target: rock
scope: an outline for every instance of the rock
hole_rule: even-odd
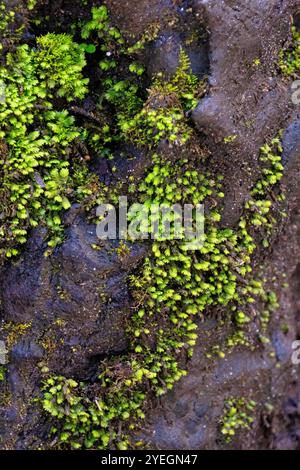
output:
[[[141,37],[145,31],[148,31],[152,26],[160,23],[163,25],[173,21],[176,13],[177,8],[175,2],[172,0],[152,0],[150,4],[148,0],[125,0],[121,3],[117,0],[108,0],[107,3],[108,7],[118,26],[127,37],[133,42]]]
[[[285,165],[293,160],[296,155],[300,153],[300,117],[296,117],[298,118],[295,120],[288,126],[283,135],[282,141],[284,150],[283,155],[283,162]]]
[[[283,331],[275,331],[272,338],[272,343],[274,347],[278,360],[286,362],[291,358],[293,350],[292,351],[290,338],[286,336],[281,332]]]
[[[188,364],[188,375],[176,384],[175,389],[150,407],[141,435],[149,447],[163,449],[228,449],[299,448],[299,395],[300,373],[290,362],[290,345],[299,332],[299,260],[300,194],[299,112],[291,105],[289,86],[278,73],[276,65],[279,51],[288,34],[290,19],[298,4],[298,0],[285,0],[278,2],[271,0],[196,0],[189,2],[166,0],[135,0],[127,1],[107,0],[115,23],[133,42],[156,22],[160,23],[159,33],[142,58],[150,76],[163,69],[168,75],[176,70],[180,46],[184,47],[190,56],[194,72],[200,77],[209,72],[209,92],[191,115],[201,142],[211,149],[208,168],[225,176],[224,226],[233,226],[238,218],[258,173],[257,159],[260,146],[284,128],[285,185],[289,187],[287,205],[290,216],[273,243],[273,250],[257,255],[257,263],[272,281],[272,286],[280,295],[280,309],[272,314],[269,330],[272,343],[264,348],[257,340],[256,351],[241,347],[226,353],[225,358],[206,357],[215,345],[224,345],[232,330],[225,321],[222,328],[217,328],[219,312],[211,308],[205,315],[207,320],[198,325],[199,338],[193,357]],[[1,321],[12,326],[28,326],[14,331],[6,381],[0,383],[4,399],[0,405],[1,448],[17,449],[40,448],[47,440],[51,424],[31,399],[39,395],[45,371],[92,382],[98,374],[100,362],[113,355],[120,355],[127,351],[126,321],[131,315],[133,302],[127,280],[147,254],[147,244],[135,243],[129,245],[130,251],[123,257],[118,254],[119,241],[115,240],[98,244],[94,225],[90,224],[81,205],[75,204],[65,215],[66,230],[64,243],[56,249],[51,257],[45,258],[43,253],[47,247],[46,233],[41,228],[33,231],[21,257],[5,266],[0,274]],[[117,182],[127,183],[130,175],[141,175],[151,160],[148,155],[122,143],[115,150],[115,173],[106,159],[94,164],[93,168],[104,183]],[[219,433],[225,399],[243,396],[258,403],[252,428],[238,433],[232,444],[226,444]],[[80,1],[64,2],[41,2],[39,13],[54,18],[57,11],[61,11],[59,30],[68,28],[68,21],[87,16]],[[291,286],[284,293],[280,283],[283,272]],[[233,144],[225,144],[224,138],[230,135],[238,135]],[[134,155],[134,160],[123,159],[124,153]],[[283,320],[287,324],[288,334],[282,332]],[[92,109],[93,103],[85,102],[86,108]]]
[[[179,33],[175,33],[171,31],[167,31],[156,40],[154,42],[148,49],[148,53],[149,55],[147,71],[150,77],[154,76],[159,72],[163,72],[166,76],[170,76],[175,73],[178,66],[178,61],[180,48],[182,45]]]
[[[209,31],[210,67],[208,96],[201,100],[191,116],[199,131],[207,136],[207,143],[212,152],[212,165],[221,170],[225,177],[226,198],[224,202],[224,220],[229,224],[235,224],[240,216],[240,208],[248,193],[255,178],[259,149],[266,141],[274,136],[284,124],[292,108],[289,86],[278,76],[277,63],[283,37],[288,37],[290,18],[295,1],[284,1],[278,8],[272,0],[265,1],[255,0],[240,1],[236,2],[211,0],[204,1],[196,0],[194,4],[195,15],[199,15],[199,28],[205,17]],[[229,136],[234,137],[234,142],[226,145],[223,140]]]
[[[194,404],[194,409],[195,415],[199,418],[203,418],[206,414],[209,408],[207,404],[206,403],[196,402]]]
[[[176,72],[179,62],[179,53],[181,48],[186,51],[190,59],[193,72],[201,79],[208,73],[209,69],[208,44],[206,41],[197,43],[187,46],[181,32],[166,31],[147,48],[147,54],[146,58],[147,64],[147,72],[150,77],[154,76],[159,72],[163,72],[167,77],[172,75]]]
[[[44,355],[42,348],[35,342],[27,339],[23,339],[13,346],[11,353],[11,360],[17,362],[25,360],[41,360]]]
[[[38,302],[40,296],[43,291],[42,271],[45,266],[46,262],[43,256],[43,249],[47,249],[43,239],[45,234],[43,230],[34,230],[27,246],[27,250],[21,259],[17,260],[14,265],[7,266],[0,274],[0,282],[2,287],[0,295],[3,311],[3,316],[7,322],[11,321],[21,323],[25,323],[31,321],[34,315],[34,309]]]

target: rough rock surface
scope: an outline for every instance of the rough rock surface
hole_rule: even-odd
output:
[[[209,91],[207,97],[200,101],[192,117],[199,134],[212,153],[210,164],[224,174],[226,195],[223,217],[224,225],[232,226],[238,218],[258,169],[258,149],[283,128],[285,174],[283,183],[287,193],[288,216],[278,229],[271,248],[257,254],[256,264],[266,277],[270,286],[279,296],[280,307],[272,316],[270,335],[276,355],[270,358],[270,349],[262,347],[258,350],[236,349],[224,359],[207,359],[205,354],[217,341],[222,344],[230,327],[218,328],[213,312],[199,327],[200,335],[194,356],[189,365],[189,375],[178,383],[169,395],[153,405],[141,434],[149,446],[161,449],[263,448],[300,449],[300,367],[291,364],[292,342],[300,336],[300,196],[299,192],[300,170],[300,110],[291,103],[290,85],[276,71],[276,58],[288,35],[291,15],[296,15],[300,8],[300,0],[196,0],[192,1],[158,0],[108,0],[114,21],[129,36],[139,36],[153,21],[161,24],[160,33],[143,58],[150,78],[157,70],[174,71],[177,65],[178,50],[193,31],[197,39],[188,48],[194,70],[200,77],[207,73],[209,77]],[[95,374],[98,361],[111,354],[118,354],[126,349],[125,321],[130,313],[131,299],[126,279],[145,255],[147,247],[138,243],[128,256],[121,260],[116,253],[117,244],[105,244],[99,252],[90,246],[96,242],[94,226],[88,223],[80,207],[75,206],[68,212],[65,241],[50,258],[44,258],[44,233],[40,230],[34,231],[20,259],[5,266],[0,273],[0,321],[24,323],[29,327],[15,339],[8,370],[7,400],[1,403],[0,426],[2,448],[29,448],[39,444],[46,436],[49,426],[44,417],[32,406],[30,399],[38,390],[41,378],[40,369],[47,359],[47,366],[55,373],[85,379]],[[220,439],[219,422],[225,398],[242,395],[256,400],[260,404],[252,430],[241,432],[229,447]],[[128,171],[137,171],[145,163],[142,157],[133,164],[138,168],[125,168],[121,158],[115,178],[120,178]],[[65,8],[61,16],[69,19],[70,2],[56,1],[50,7]],[[238,135],[233,144],[225,144],[223,138],[230,135]],[[205,27],[209,34],[203,43],[197,35]],[[272,403],[272,411],[266,409],[265,403]],[[289,326],[284,332],[282,324]],[[255,65],[258,57],[261,65]],[[289,283],[283,290],[283,282]]]

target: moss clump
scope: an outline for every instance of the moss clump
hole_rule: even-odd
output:
[[[287,76],[297,76],[300,71],[300,33],[297,29],[296,26],[292,26],[291,35],[292,33],[292,42],[291,46],[287,49],[281,49],[279,57],[279,66],[282,73]]]
[[[246,336],[244,331],[242,330],[237,330],[235,333],[228,337],[226,343],[227,343],[227,347],[231,349],[236,347],[241,346],[251,347],[251,343],[250,342]]]
[[[255,186],[252,193],[253,204],[246,204],[245,212],[235,229],[220,227],[221,216],[216,202],[225,196],[221,190],[222,177],[214,177],[205,171],[201,172],[194,169],[195,162],[179,154],[171,160],[167,156],[154,153],[152,157],[152,166],[138,188],[137,198],[148,207],[152,204],[164,204],[167,208],[176,203],[206,204],[206,229],[202,247],[190,253],[183,238],[167,240],[162,236],[152,244],[152,254],[146,258],[139,275],[130,277],[133,296],[136,302],[136,308],[128,325],[129,351],[120,358],[113,358],[102,364],[96,384],[81,383],[62,377],[51,377],[45,380],[43,405],[45,410],[60,423],[58,432],[61,446],[70,445],[75,448],[126,448],[132,445],[129,436],[145,416],[147,401],[153,394],[159,396],[171,389],[178,380],[186,374],[185,366],[186,358],[192,355],[197,339],[197,320],[211,305],[224,310],[238,329],[228,342],[228,346],[249,345],[243,330],[253,319],[249,305],[264,295],[262,283],[252,278],[252,256],[256,246],[253,232],[258,224],[253,224],[253,214],[260,211],[260,201],[265,200],[282,175],[282,169],[279,165],[278,154],[272,151],[281,144],[275,139],[269,149],[266,145],[261,151],[263,163],[262,177]],[[134,112],[137,89],[131,89],[129,85],[112,81],[106,99],[123,109],[117,118],[117,126],[128,140],[144,146],[149,150],[156,146],[161,139],[167,139],[172,146],[188,142],[192,133],[186,113],[195,106],[199,83],[191,73],[188,60],[182,50],[178,72],[168,81],[159,75],[150,90],[148,99],[139,112],[127,123],[126,106],[121,93],[128,90],[133,104],[130,111]],[[235,429],[250,421],[238,411],[238,417],[228,416],[228,427]],[[270,222],[264,209],[262,225],[267,227]],[[94,23],[88,30],[96,31],[98,26]],[[239,402],[239,411],[245,403]],[[224,357],[223,351],[219,350],[220,357]],[[254,211],[255,202],[258,209]]]
[[[0,116],[0,137],[2,144],[1,149],[0,170],[2,181],[0,192],[0,198],[3,209],[3,215],[0,233],[0,254],[10,257],[19,253],[18,245],[26,242],[29,228],[36,226],[44,220],[53,234],[50,246],[54,246],[61,240],[62,230],[60,211],[70,208],[69,195],[72,191],[71,186],[68,159],[71,145],[80,134],[73,117],[66,110],[58,111],[54,109],[53,100],[56,96],[64,96],[68,101],[85,95],[87,80],[82,77],[82,70],[85,64],[84,55],[79,47],[69,36],[49,34],[37,39],[37,49],[31,49],[26,45],[19,46],[15,53],[7,54],[6,65],[0,68],[0,79],[4,85],[5,99],[1,105]]]
[[[99,117],[94,123],[85,124],[85,139],[87,144],[100,156],[112,158],[111,147],[117,142],[124,141],[125,137],[122,131],[122,125],[133,118],[143,106],[144,93],[142,89],[142,77],[144,69],[137,59],[134,51],[129,51],[119,30],[111,24],[107,7],[103,5],[92,9],[90,21],[81,25],[81,35],[82,39],[89,42],[81,44],[82,50],[97,55],[99,62],[99,74],[101,78],[99,85],[99,93],[97,106],[100,112]]]
[[[6,367],[2,365],[0,367],[0,382],[3,382],[5,380],[6,372]]]
[[[48,379],[45,384],[44,408],[53,416],[63,420],[63,430],[60,438],[63,443],[67,439],[75,447],[90,447],[105,448],[111,445],[121,448],[127,447],[129,443],[125,432],[119,439],[118,432],[120,425],[128,431],[133,429],[144,416],[144,406],[147,395],[146,391],[149,386],[154,394],[160,395],[172,388],[174,383],[187,373],[181,368],[177,357],[180,352],[192,350],[197,336],[194,331],[197,327],[193,320],[197,312],[196,301],[197,292],[192,293],[192,288],[196,288],[195,280],[191,278],[189,270],[193,268],[189,257],[184,247],[184,243],[174,241],[174,245],[155,243],[153,247],[153,259],[146,259],[141,277],[138,281],[138,286],[142,284],[146,290],[146,302],[143,308],[137,309],[128,328],[128,334],[132,337],[130,351],[120,360],[112,360],[99,376],[99,383],[95,402],[87,399],[89,385],[77,383],[74,387],[71,412],[66,411],[70,408],[69,398],[57,393],[59,386],[67,380],[61,377]],[[148,174],[146,187],[141,183],[141,200],[150,195],[157,202],[169,194],[170,204],[176,194],[180,194],[182,203],[191,200],[200,204],[212,192],[215,182],[192,170],[187,160],[183,160],[174,167],[156,155],[152,175]],[[163,178],[164,183],[157,184],[155,177]],[[182,176],[182,181],[177,179],[179,172]],[[164,305],[164,313],[160,310]]]
[[[139,199],[147,205],[153,203],[170,205],[175,202],[195,204],[205,202],[207,206],[206,233],[203,246],[191,254],[186,248],[184,240],[166,240],[162,238],[152,244],[152,255],[145,259],[143,269],[138,277],[131,277],[131,284],[137,307],[128,326],[128,334],[131,339],[128,353],[120,358],[113,358],[102,366],[97,387],[93,389],[93,399],[89,398],[89,384],[74,384],[71,402],[69,398],[59,393],[67,378],[53,377],[45,381],[44,407],[53,417],[61,419],[62,427],[60,436],[61,444],[68,442],[74,447],[112,448],[126,448],[132,445],[129,435],[144,417],[149,390],[159,396],[171,389],[178,380],[186,374],[182,361],[182,357],[191,355],[197,339],[197,319],[210,305],[226,308],[240,329],[227,341],[230,347],[250,344],[241,328],[253,320],[247,312],[251,303],[264,295],[262,283],[251,278],[251,257],[256,245],[247,228],[251,226],[251,212],[247,209],[237,229],[223,229],[219,227],[220,215],[215,208],[210,207],[209,200],[224,196],[220,190],[221,178],[215,180],[211,175],[193,170],[193,163],[183,158],[171,162],[166,157],[153,155],[153,166],[139,187]],[[223,430],[231,435],[239,428],[249,426],[250,420],[242,410],[244,403],[238,402],[238,412],[231,416],[232,410],[225,417]],[[218,350],[219,357],[224,357],[223,351]],[[266,184],[265,193],[270,188]]]
[[[108,10],[106,6],[104,5],[98,7],[92,7],[91,14],[92,18],[82,26],[81,34],[83,39],[89,39],[94,33],[101,42],[101,49],[106,52],[113,46],[120,46],[124,45],[124,40],[119,30],[113,26],[111,24]],[[118,51],[120,51],[120,47],[118,47]]]
[[[235,435],[238,430],[245,429],[249,429],[254,420],[252,416],[254,410],[256,406],[256,402],[240,397],[242,398],[231,398],[225,401],[224,409],[224,413],[221,419],[221,433],[225,436],[226,442],[230,442]]]
[[[106,7],[93,8],[91,21],[82,26],[82,38],[93,43],[79,46],[70,36],[50,34],[38,39],[36,50],[21,45],[14,54],[8,55],[6,66],[0,69],[0,77],[6,84],[7,98],[0,114],[3,186],[0,195],[5,210],[4,223],[0,236],[2,253],[9,257],[17,253],[15,246],[26,242],[28,230],[45,220],[53,235],[50,248],[62,240],[61,212],[69,208],[71,199],[81,200],[89,211],[100,199],[102,186],[88,170],[69,163],[70,147],[80,137],[101,156],[110,156],[114,143],[125,140],[152,150],[164,139],[177,151],[172,158],[152,152],[152,166],[137,189],[136,197],[148,207],[152,204],[162,204],[169,208],[175,203],[206,204],[206,231],[202,246],[191,252],[183,238],[167,240],[162,234],[153,244],[151,254],[145,259],[139,275],[130,278],[136,305],[127,329],[130,340],[128,352],[120,357],[114,357],[101,364],[98,379],[93,385],[60,376],[46,378],[44,384],[43,408],[55,419],[55,432],[59,437],[59,445],[77,448],[126,448],[132,445],[129,435],[145,417],[145,411],[150,397],[165,394],[186,372],[185,365],[197,341],[197,318],[201,318],[210,305],[222,310],[238,328],[237,334],[230,339],[233,346],[247,344],[242,330],[252,321],[250,304],[263,294],[262,283],[252,279],[252,255],[256,247],[254,227],[271,226],[269,193],[282,177],[279,140],[260,150],[264,165],[262,178],[253,189],[251,197],[236,228],[222,228],[219,201],[225,196],[221,190],[222,178],[196,169],[192,151],[187,159],[180,150],[194,135],[188,117],[203,92],[203,86],[192,73],[188,57],[181,50],[178,71],[168,80],[159,73],[146,96],[142,84],[143,69],[132,55],[140,48],[128,48],[119,31],[111,25]],[[82,74],[86,54],[96,52],[102,57],[98,65],[102,75],[101,88],[102,92],[98,105],[102,116],[91,116],[94,123],[84,124],[82,129],[77,128],[74,118],[65,110],[55,110],[53,102],[58,97],[63,103],[84,97],[87,90],[87,81]],[[130,75],[123,80],[124,66]],[[217,353],[223,358],[223,350]]]
[[[134,116],[131,120],[124,120],[121,125],[121,129],[127,138],[140,146],[146,146],[151,148],[157,145],[161,140],[165,139],[172,143],[183,144],[187,142],[191,134],[191,130],[185,113],[195,107],[203,90],[203,86],[195,75],[192,74],[188,57],[181,48],[179,59],[179,66],[175,74],[169,82],[165,80],[161,73],[159,73],[149,91],[148,99],[139,113]]]
[[[65,97],[69,102],[77,98],[81,99],[87,94],[87,89],[88,79],[83,78],[82,71],[86,64],[85,56],[82,50],[78,44],[74,42],[71,36],[63,34],[54,34],[50,33],[37,39],[37,53],[34,53],[34,65],[36,69],[39,82],[42,82],[44,87],[48,90],[54,89],[58,97]]]
[[[0,5],[0,30],[1,40],[3,36],[5,38],[8,34],[8,27],[14,23],[15,17],[16,12],[15,11],[11,9],[7,9],[7,5],[3,2],[1,2]],[[0,50],[2,49],[2,45],[0,45]]]
[[[246,203],[246,209],[252,214],[250,217],[250,223],[255,226],[263,226],[271,230],[274,220],[270,215],[270,211],[272,207],[273,203],[271,195],[269,194],[269,190],[279,182],[283,175],[283,168],[281,156],[283,151],[280,138],[276,137],[269,144],[265,144],[260,150],[260,160],[263,166],[262,173],[262,177],[256,184],[251,193],[252,198]]]

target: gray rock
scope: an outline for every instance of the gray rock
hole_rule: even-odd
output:
[[[283,135],[283,139],[282,140],[284,152],[283,153],[283,163],[286,164],[292,161],[296,155],[300,153],[300,117],[298,116],[296,120],[295,120],[288,126]]]
[[[13,346],[11,353],[11,361],[36,360],[41,360],[44,355],[43,349],[35,342],[28,339],[23,339]]]

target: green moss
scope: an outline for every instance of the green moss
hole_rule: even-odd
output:
[[[116,253],[117,253],[119,259],[121,260],[125,259],[129,256],[131,251],[129,246],[125,243],[122,241],[121,241],[116,249]]]
[[[68,379],[52,377],[45,384],[44,408],[54,417],[58,417],[62,424],[61,443],[71,442],[74,448],[85,447],[101,448],[112,447],[126,447],[131,445],[128,435],[144,417],[148,391],[159,396],[173,388],[174,383],[186,374],[180,359],[183,355],[191,356],[197,339],[197,327],[196,318],[202,315],[209,306],[226,308],[239,329],[228,341],[227,346],[232,347],[250,344],[242,330],[252,319],[248,305],[264,295],[262,283],[251,278],[251,258],[256,246],[254,239],[250,232],[253,228],[253,211],[254,203],[260,209],[259,202],[267,197],[271,188],[277,184],[283,174],[279,161],[280,155],[273,153],[272,148],[281,149],[279,140],[274,138],[270,147],[266,145],[261,149],[262,177],[253,188],[252,195],[253,204],[246,203],[245,212],[236,229],[223,229],[219,226],[221,218],[219,211],[209,203],[225,196],[221,190],[222,178],[214,178],[209,174],[193,170],[194,162],[180,156],[174,161],[167,160],[166,156],[154,154],[152,167],[139,186],[137,198],[145,204],[164,204],[170,206],[175,203],[206,204],[206,231],[203,247],[191,255],[186,248],[184,240],[166,240],[162,237],[153,243],[151,256],[145,259],[143,268],[138,277],[131,278],[133,293],[138,305],[128,326],[128,335],[131,339],[129,352],[120,359],[112,359],[99,376],[99,386],[95,403],[89,399],[89,384],[74,384],[72,399],[75,408],[69,413],[70,405],[68,398],[60,395],[57,403],[56,387]],[[182,96],[173,82],[161,84],[157,79],[150,93],[167,88],[180,103],[183,111],[187,95]],[[162,137],[155,139],[155,130],[142,142],[149,148],[157,144]],[[145,114],[140,114],[135,123],[138,135],[142,134],[143,124],[140,117]],[[263,219],[262,225],[269,227],[269,219]],[[224,358],[224,353],[220,348],[217,355]],[[186,73],[181,71],[174,76],[180,77]],[[179,90],[185,89],[182,83]],[[120,425],[124,432],[119,433]]]
[[[55,89],[57,96],[66,98],[69,102],[77,98],[81,99],[87,94],[87,89],[88,79],[83,78],[82,71],[86,64],[84,53],[78,44],[73,41],[72,37],[64,34],[54,34],[50,33],[37,39],[38,50],[34,55],[34,65],[36,68],[39,81],[42,81],[44,86],[49,90]]]
[[[13,23],[15,19],[15,16],[16,12],[12,9],[7,8],[7,6],[4,2],[0,2],[0,31],[1,39],[9,34],[9,28]],[[1,44],[0,50],[2,49],[2,45]]]
[[[27,0],[27,6],[28,10],[33,10],[35,8],[37,1],[38,0]]]
[[[147,28],[141,36],[138,41],[137,41],[131,46],[127,48],[127,53],[130,54],[134,54],[138,53],[144,49],[146,45],[157,39],[158,36],[161,28],[161,26],[159,22],[152,22]]]
[[[37,39],[37,49],[31,49],[26,45],[19,46],[15,53],[7,55],[6,66],[0,68],[0,78],[5,85],[5,102],[1,105],[0,118],[0,138],[3,142],[0,166],[2,181],[0,192],[0,200],[4,209],[0,234],[0,254],[10,257],[19,253],[18,245],[26,243],[29,229],[45,221],[53,235],[49,243],[50,247],[54,247],[62,238],[62,227],[60,212],[70,207],[69,196],[71,189],[68,157],[71,145],[80,134],[73,117],[66,110],[58,111],[53,109],[52,99],[56,96],[64,96],[68,101],[85,95],[87,81],[83,78],[81,71],[85,64],[84,55],[69,36],[50,34]]]
[[[260,151],[260,160],[263,166],[262,173],[263,177],[256,184],[251,193],[252,198],[246,203],[246,209],[251,213],[250,220],[251,224],[255,226],[262,226],[271,230],[274,220],[269,214],[273,204],[271,194],[269,194],[269,190],[279,182],[283,175],[283,166],[281,161],[281,157],[283,149],[279,137],[275,137],[270,143],[263,146]]]
[[[299,75],[300,69],[300,33],[297,29],[296,26],[292,26],[291,34],[292,38],[291,45],[286,49],[281,49],[279,57],[279,66],[282,73],[287,76],[295,76]]]
[[[3,365],[1,365],[0,368],[0,382],[3,382],[5,380],[6,372],[6,367]]]
[[[275,307],[274,296],[266,297],[261,282],[252,278],[252,256],[257,244],[257,228],[270,230],[273,220],[271,216],[272,202],[270,195],[282,176],[280,139],[276,139],[261,149],[262,176],[254,187],[238,225],[233,228],[222,228],[221,201],[224,196],[221,177],[195,169],[193,134],[188,115],[204,92],[204,85],[193,75],[187,55],[181,49],[178,71],[169,79],[158,73],[147,94],[143,88],[141,68],[134,55],[149,37],[129,49],[120,32],[110,23],[107,7],[92,9],[92,19],[82,26],[82,38],[90,42],[77,45],[70,36],[50,34],[37,39],[37,47],[32,49],[25,45],[18,47],[16,52],[7,56],[6,65],[0,69],[0,77],[6,85],[6,101],[0,113],[1,173],[3,177],[0,198],[5,210],[0,236],[1,253],[9,257],[18,253],[18,246],[26,242],[29,229],[45,221],[52,234],[49,246],[52,250],[63,238],[62,212],[70,207],[72,200],[80,201],[88,211],[107,198],[115,200],[121,187],[107,188],[84,166],[69,163],[70,148],[78,141],[91,147],[98,156],[111,157],[114,144],[124,140],[145,147],[152,159],[151,166],[141,182],[135,185],[130,181],[135,198],[146,205],[161,204],[170,207],[175,203],[206,204],[206,229],[202,247],[191,252],[184,239],[166,239],[161,231],[159,239],[153,242],[150,255],[145,259],[139,273],[129,279],[135,304],[127,329],[129,347],[128,352],[120,357],[113,357],[102,363],[98,379],[93,385],[60,376],[46,378],[44,384],[43,408],[54,420],[60,446],[78,448],[126,448],[133,445],[129,436],[142,423],[150,397],[164,395],[185,373],[186,359],[192,355],[197,339],[197,320],[205,315],[209,307],[217,307],[238,329],[228,340],[227,346],[231,347],[249,344],[244,330],[253,320],[251,304],[259,299]],[[53,108],[57,97],[66,106],[69,101],[82,99],[87,91],[87,81],[83,75],[87,55],[96,52],[102,57],[99,64],[102,76],[101,86],[102,92],[98,105],[101,115],[96,124],[85,123],[79,129],[69,111]],[[237,429],[250,421],[242,415],[246,402],[237,401],[237,413],[225,415],[224,429]],[[164,138],[174,150],[173,158],[153,151]],[[121,244],[117,252],[122,257],[128,254]],[[199,148],[197,152],[198,166],[203,165]],[[221,357],[225,356],[221,347],[214,351]],[[261,322],[263,326],[268,324],[264,313]],[[129,77],[122,79],[125,68]],[[65,298],[65,293],[58,290],[58,295]],[[51,350],[52,342],[43,345]]]
[[[143,105],[143,101],[139,95],[139,86],[135,83],[133,83],[128,80],[117,80],[109,78],[104,81],[105,91],[104,97],[107,102],[114,107],[116,116],[116,132],[113,140],[119,140],[124,139],[123,130],[125,123],[131,120],[139,112]]]
[[[238,136],[235,134],[231,135],[229,135],[225,137],[224,138],[223,140],[225,144],[232,143],[236,140]]]
[[[261,66],[261,59],[257,57],[253,60],[252,64],[254,68],[255,66],[256,68]]]
[[[263,299],[265,295],[261,282],[252,278],[251,257],[256,245],[250,233],[252,213],[247,206],[236,230],[219,228],[220,215],[215,208],[210,208],[209,199],[214,201],[223,195],[220,189],[222,179],[194,170],[192,162],[183,157],[171,162],[163,156],[154,154],[152,167],[139,187],[139,200],[147,205],[154,203],[171,205],[176,202],[185,203],[206,203],[206,234],[203,247],[191,254],[186,249],[184,240],[166,240],[162,237],[153,243],[151,256],[145,259],[143,268],[139,276],[130,277],[133,293],[137,306],[128,326],[130,345],[129,352],[120,359],[113,359],[104,366],[99,378],[99,386],[95,403],[89,399],[89,384],[76,384],[73,391],[75,407],[69,414],[70,404],[66,398],[61,399],[57,409],[57,394],[48,392],[52,385],[68,379],[52,378],[45,385],[44,407],[54,417],[59,417],[62,423],[62,433],[61,442],[71,442],[74,447],[113,448],[132,446],[129,435],[144,417],[150,389],[152,394],[161,395],[172,389],[175,382],[187,374],[181,363],[182,355],[191,356],[197,340],[197,317],[201,316],[209,306],[226,309],[238,326],[238,330],[227,342],[227,347],[248,346],[249,342],[242,329],[252,320],[250,305],[257,299]],[[233,403],[225,418],[222,432],[231,436],[241,427],[247,427],[252,419],[242,410],[249,408],[245,402],[237,401],[238,411],[232,414]],[[259,184],[254,187],[253,196],[262,196],[262,189]],[[264,196],[269,192],[270,185],[269,179],[263,187]],[[225,352],[220,348],[214,352],[223,358]],[[275,307],[274,295],[270,295],[267,300]],[[270,181],[276,185],[278,177]],[[119,435],[120,426],[124,431]],[[261,150],[264,156],[266,147]],[[261,341],[266,337],[261,335]]]
[[[248,348],[252,347],[251,346],[251,344],[244,331],[242,330],[237,330],[236,332],[227,338],[227,347],[231,349],[240,346],[244,346]]]
[[[184,144],[190,139],[191,132],[186,115],[186,111],[193,109],[196,105],[204,86],[199,81],[196,76],[192,74],[188,57],[185,52],[181,49],[179,59],[179,67],[173,77],[168,81],[164,78],[162,74],[158,74],[153,84],[150,89],[148,98],[141,111],[130,120],[123,120],[121,124],[121,130],[125,134],[126,138],[140,146],[146,146],[151,148],[157,145],[161,140],[166,139],[173,143]]]
[[[254,401],[245,399],[244,396],[240,398],[231,398],[225,401],[223,415],[221,419],[221,433],[225,436],[226,442],[230,442],[237,432],[242,429],[249,429],[254,420],[252,416],[254,410],[257,404]]]

